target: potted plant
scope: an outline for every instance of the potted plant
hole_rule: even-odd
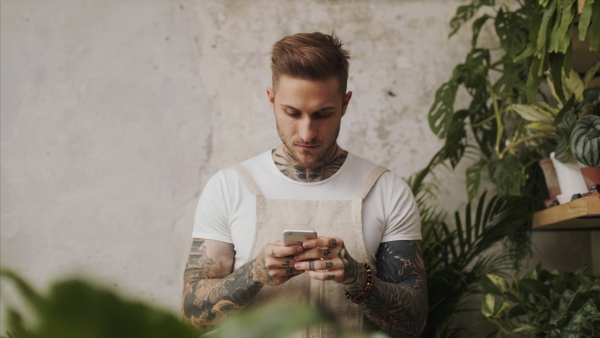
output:
[[[600,61],[598,61],[582,76],[571,70],[568,77],[564,72],[561,79],[563,95],[558,95],[552,79],[548,76],[548,81],[550,96],[555,105],[551,105],[544,101],[537,101],[533,103],[518,103],[510,105],[510,109],[527,122],[521,127],[516,128],[511,139],[507,140],[507,145],[503,152],[517,153],[520,148],[535,148],[545,158],[539,162],[545,173],[550,172],[556,173],[554,180],[558,182],[559,187],[552,190],[552,177],[546,176],[546,183],[548,187],[550,198],[546,205],[557,197],[562,205],[570,200],[572,195],[586,191],[584,180],[576,160],[572,155],[570,144],[572,130],[578,117],[582,117],[593,112],[593,107],[598,104],[598,89],[600,85],[600,76],[594,76],[600,68]]]

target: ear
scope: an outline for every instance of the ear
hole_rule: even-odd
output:
[[[352,96],[352,91],[350,91],[346,93],[343,100],[342,115],[343,116],[345,115],[346,111],[347,108],[349,103]]]
[[[274,112],[274,104],[275,94],[273,89],[271,88],[267,88],[266,90],[268,98],[268,99],[273,110]]]

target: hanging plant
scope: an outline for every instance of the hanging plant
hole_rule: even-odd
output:
[[[589,37],[589,51],[596,52],[600,43],[600,1],[594,0],[586,0],[582,7],[580,16],[577,15],[578,8],[576,0],[538,0],[531,28],[527,48],[515,59],[515,63],[529,57],[531,61],[526,86],[526,95],[529,102],[535,101],[544,72],[549,71],[557,93],[562,101],[566,101],[562,91],[562,72],[569,74],[572,66],[573,46],[572,40],[574,27],[578,28],[579,33],[577,38],[582,41]],[[575,23],[577,17],[579,21]]]

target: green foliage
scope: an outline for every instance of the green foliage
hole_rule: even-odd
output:
[[[481,304],[481,312],[487,320],[493,322],[498,328],[496,336],[511,334],[528,337],[544,333],[549,337],[597,337],[600,333],[600,277],[584,275],[585,267],[574,273],[563,273],[556,271],[551,272],[543,270],[539,264],[535,269],[527,273],[521,278],[514,278],[510,284],[497,275],[490,274],[483,277],[481,283],[487,293]]]
[[[423,176],[427,174],[432,167],[427,168],[413,176],[408,182],[416,197],[421,217],[423,239],[422,243],[424,263],[427,268],[427,281],[429,308],[427,324],[422,337],[443,337],[454,336],[460,332],[460,328],[451,328],[452,320],[457,313],[469,310],[468,296],[478,292],[480,279],[488,273],[497,273],[511,266],[514,259],[512,251],[508,250],[498,254],[491,254],[489,250],[495,245],[504,242],[510,235],[522,227],[531,217],[531,208],[526,206],[532,201],[524,197],[503,195],[488,199],[485,192],[476,203],[470,201],[462,212],[455,212],[453,220],[455,227],[448,224],[447,215],[433,205],[435,189],[433,185],[423,183]]]
[[[12,272],[3,270],[0,275],[13,283],[21,296],[29,306],[28,319],[25,324],[25,316],[14,309],[8,308],[8,321],[9,329],[6,333],[6,338],[101,338],[138,337],[173,338],[198,337],[197,331],[185,325],[173,314],[139,301],[127,300],[107,289],[95,286],[83,280],[67,280],[53,283],[47,296],[41,295],[19,276]],[[343,338],[387,338],[385,334],[378,332],[367,335],[355,332],[344,332],[334,315],[325,309],[309,305],[283,305],[263,307],[245,311],[230,317],[216,330],[202,336],[204,337],[219,338],[283,338],[314,325],[322,324],[331,326]],[[26,328],[27,324],[33,327]]]
[[[575,0],[538,0],[531,28],[527,48],[514,60],[517,62],[525,58],[532,59],[526,86],[526,91],[529,102],[535,101],[543,74],[548,71],[552,78],[558,94],[562,101],[566,100],[562,93],[562,73],[570,74],[571,68],[571,62],[573,50],[572,41],[573,30],[575,26],[575,19],[577,15],[577,5]],[[600,1],[587,0],[584,7],[577,25],[579,32],[578,39],[583,42],[589,34],[590,45],[589,50],[596,51],[600,42]]]
[[[572,41],[576,9],[575,0],[541,0],[518,2],[517,8],[510,8],[508,1],[498,5],[493,1],[472,0],[470,4],[460,6],[451,22],[451,36],[468,21],[472,20],[472,47],[464,62],[455,67],[451,78],[438,89],[428,115],[429,126],[434,133],[446,141],[437,158],[438,164],[448,162],[454,169],[465,155],[476,155],[478,162],[467,169],[467,193],[470,200],[477,196],[482,174],[486,167],[493,182],[503,192],[512,195],[523,195],[532,191],[531,186],[544,186],[543,178],[531,174],[531,166],[555,151],[557,159],[567,162],[570,152],[570,135],[576,119],[587,114],[585,110],[593,106],[591,98],[582,106],[584,90],[600,86],[600,77],[593,78],[600,66],[598,62],[582,77],[571,69]],[[600,1],[588,0],[578,23],[580,39],[591,38],[590,50],[597,48],[600,31]],[[482,28],[492,22],[500,47],[496,48],[482,48],[477,44]],[[456,95],[463,90],[470,96],[468,108],[455,110]],[[553,97],[546,97],[540,89],[540,80],[546,76]],[[477,11],[485,5],[496,9],[495,16],[487,13],[477,17]]]
[[[14,309],[8,309],[8,322],[10,329],[6,336],[18,338],[95,338],[144,337],[167,338],[178,337],[197,337],[197,332],[184,325],[178,318],[163,310],[156,309],[137,301],[126,300],[106,289],[100,288],[80,280],[67,280],[55,283],[47,296],[40,295],[21,278],[12,272],[2,271],[1,275],[12,282],[28,305],[35,319],[35,327],[26,330],[23,315]]]
[[[505,150],[514,131],[524,128],[524,123],[514,124],[506,120],[514,120],[515,113],[511,108],[511,104],[526,103],[525,86],[529,64],[528,60],[513,62],[516,56],[524,50],[528,43],[529,31],[536,6],[526,1],[523,6],[513,11],[504,5],[500,5],[494,17],[486,13],[473,21],[472,49],[466,57],[465,62],[456,66],[450,79],[437,90],[434,102],[429,112],[429,123],[433,132],[446,141],[437,159],[438,163],[449,162],[453,169],[468,152],[480,155],[479,161],[467,170],[467,184],[466,189],[470,200],[477,196],[481,173],[487,167],[498,187],[506,193],[517,196],[522,194],[523,185],[527,178],[527,168],[532,159],[524,159],[520,149]],[[482,27],[492,21],[503,53],[492,53],[491,49],[479,47],[477,42]],[[476,10],[484,5],[496,7],[494,2],[473,1],[470,5],[461,6],[451,24],[455,30],[467,21],[460,18],[474,18]],[[467,108],[456,111],[454,107],[456,96],[459,90],[465,90],[471,98]],[[502,178],[495,174],[506,174]],[[509,178],[508,173],[517,175]]]

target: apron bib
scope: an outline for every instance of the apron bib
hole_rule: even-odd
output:
[[[362,215],[362,202],[381,175],[389,169],[382,167],[376,167],[362,185],[354,199],[350,200],[295,200],[267,199],[247,170],[242,165],[238,164],[233,166],[256,197],[256,227],[249,259],[255,258],[267,244],[282,240],[284,230],[315,230],[319,236],[336,237],[342,238],[349,253],[358,263],[369,262],[363,234]],[[313,280],[305,274],[301,274],[278,286],[264,286],[251,303],[251,306],[275,303],[296,304],[310,303],[328,309],[335,314],[342,326],[347,330],[360,331],[375,327],[363,315],[358,305],[353,303],[344,296],[343,285],[339,283]],[[326,325],[316,325],[300,333],[295,337],[332,337],[336,335],[333,327]]]

